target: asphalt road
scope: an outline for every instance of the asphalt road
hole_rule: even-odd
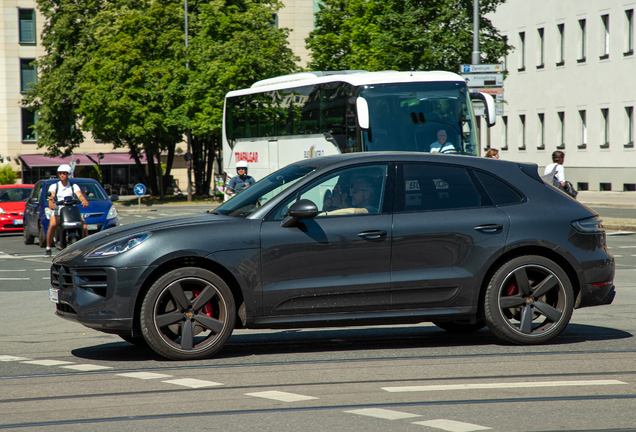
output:
[[[151,430],[164,431],[179,429],[202,430],[301,431],[318,429],[328,431],[468,431],[635,430],[636,372],[634,361],[636,351],[634,307],[636,303],[636,235],[609,235],[608,243],[617,260],[617,297],[612,305],[577,310],[565,332],[549,345],[524,347],[502,344],[486,328],[472,335],[453,335],[430,325],[264,331],[236,330],[225,349],[214,359],[188,362],[166,361],[149,350],[130,345],[118,337],[100,333],[56,317],[47,296],[49,261],[37,245],[24,246],[20,235],[4,235],[0,237],[0,344],[0,429],[55,431]],[[154,212],[122,213],[123,223],[202,212],[202,206],[163,206]]]

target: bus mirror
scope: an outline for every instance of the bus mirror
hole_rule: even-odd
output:
[[[364,130],[369,130],[369,113],[368,104],[366,100],[359,96],[356,100],[357,118],[359,127]]]
[[[484,102],[485,110],[485,114],[487,126],[490,127],[494,126],[496,122],[495,106],[494,99],[489,94],[483,93],[470,93],[471,99],[475,99],[480,100]]]

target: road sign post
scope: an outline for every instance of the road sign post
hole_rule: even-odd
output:
[[[144,184],[139,183],[134,186],[134,192],[138,197],[138,208],[140,211],[141,207],[141,197],[146,193],[146,189]]]

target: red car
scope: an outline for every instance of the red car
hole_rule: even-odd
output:
[[[0,233],[7,232],[23,231],[23,218],[26,202],[30,195],[34,186],[31,184],[23,184],[19,185],[0,185]]]

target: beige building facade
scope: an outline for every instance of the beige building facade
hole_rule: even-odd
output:
[[[567,179],[580,190],[634,191],[636,187],[636,150],[634,146],[634,109],[636,101],[634,37],[635,1],[625,0],[532,0],[508,0],[489,18],[515,48],[505,59],[506,78],[504,84],[504,115],[498,118],[498,123],[490,132],[491,146],[500,149],[502,159],[538,163],[541,167],[551,163],[551,154],[557,149],[566,153],[564,166]],[[487,133],[482,131],[482,144],[487,143]]]

